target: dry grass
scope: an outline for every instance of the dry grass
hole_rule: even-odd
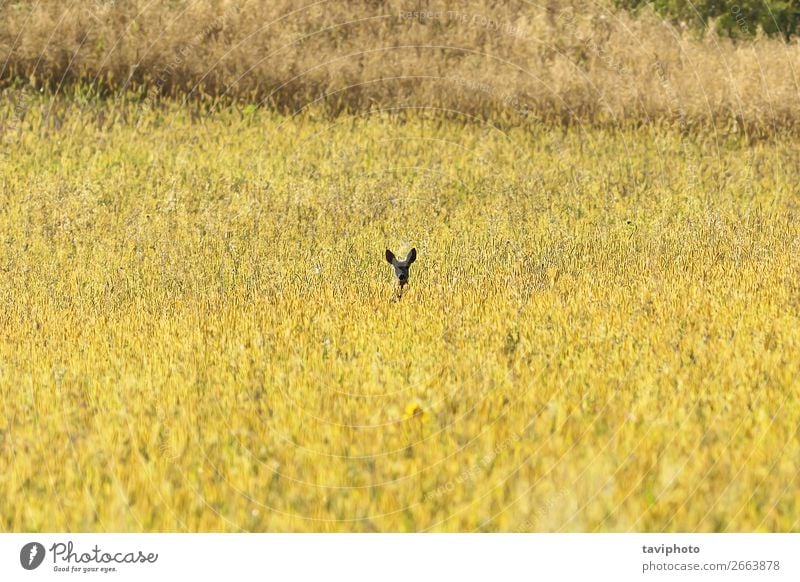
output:
[[[20,87],[29,84],[60,92],[134,94],[151,102],[160,96],[221,98],[267,104],[284,112],[298,110],[317,100],[333,113],[381,108],[430,107],[512,123],[534,120],[561,123],[591,122],[598,124],[637,123],[666,120],[686,128],[701,124],[759,135],[798,126],[800,45],[769,38],[738,44],[711,35],[700,40],[647,16],[634,20],[599,3],[587,13],[584,2],[551,1],[542,3],[477,1],[453,3],[392,1],[296,3],[290,0],[234,2],[192,0],[181,2],[50,1],[46,2],[5,2],[0,19],[0,55],[6,56],[0,71],[0,81]],[[425,18],[408,14],[421,9]]]
[[[796,145],[780,136],[746,148],[746,139],[657,128],[498,131],[485,124],[465,125],[434,117],[342,116],[330,123],[311,112],[300,120],[252,110],[201,116],[185,107],[150,110],[119,102],[100,109],[36,98],[21,119],[6,105],[4,117],[18,119],[0,164],[0,396],[5,410],[0,418],[0,523],[5,530],[491,531],[797,531],[800,512],[799,446],[800,288]],[[384,244],[400,253],[415,245],[420,253],[404,298],[392,304],[391,270],[383,261]]]

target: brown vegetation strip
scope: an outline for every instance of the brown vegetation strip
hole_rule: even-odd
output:
[[[317,102],[332,113],[381,108],[430,108],[455,114],[516,122],[524,120],[564,123],[630,123],[668,121],[688,129],[697,124],[711,124],[731,130],[764,133],[797,127],[800,116],[800,44],[764,38],[738,44],[709,34],[701,39],[647,15],[633,19],[627,13],[596,4],[589,8],[561,0],[539,3],[480,0],[454,3],[395,1],[344,2],[283,0],[238,2],[185,1],[175,2],[97,0],[93,1],[4,2],[0,8],[0,82],[4,86],[31,86],[64,93],[122,94],[148,100],[170,97],[258,103],[290,113]]]

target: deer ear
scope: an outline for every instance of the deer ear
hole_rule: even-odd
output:
[[[394,264],[395,259],[395,255],[388,249],[387,248],[385,255],[386,261],[390,264]]]
[[[415,248],[412,248],[410,252],[408,254],[405,262],[409,265],[413,263],[416,259],[416,255],[417,253]]]

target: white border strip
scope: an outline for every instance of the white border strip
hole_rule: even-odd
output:
[[[800,581],[800,534],[33,534],[0,534],[0,581],[82,580],[183,580],[190,576],[204,579],[313,580],[357,582],[426,580],[491,581],[574,580],[752,580]]]

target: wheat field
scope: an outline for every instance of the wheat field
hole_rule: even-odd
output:
[[[800,369],[800,279],[796,141],[780,134],[752,143],[738,133],[684,132],[667,123],[637,127],[509,128],[419,113],[402,116],[377,112],[329,117],[310,109],[295,117],[251,107],[202,112],[178,103],[157,108],[123,100],[85,103],[33,95],[23,118],[8,101],[2,115],[15,123],[0,160],[0,393],[5,411],[0,417],[0,525],[12,531],[797,531],[800,511],[798,376]],[[404,255],[413,245],[419,252],[406,293],[396,301],[385,248]]]

